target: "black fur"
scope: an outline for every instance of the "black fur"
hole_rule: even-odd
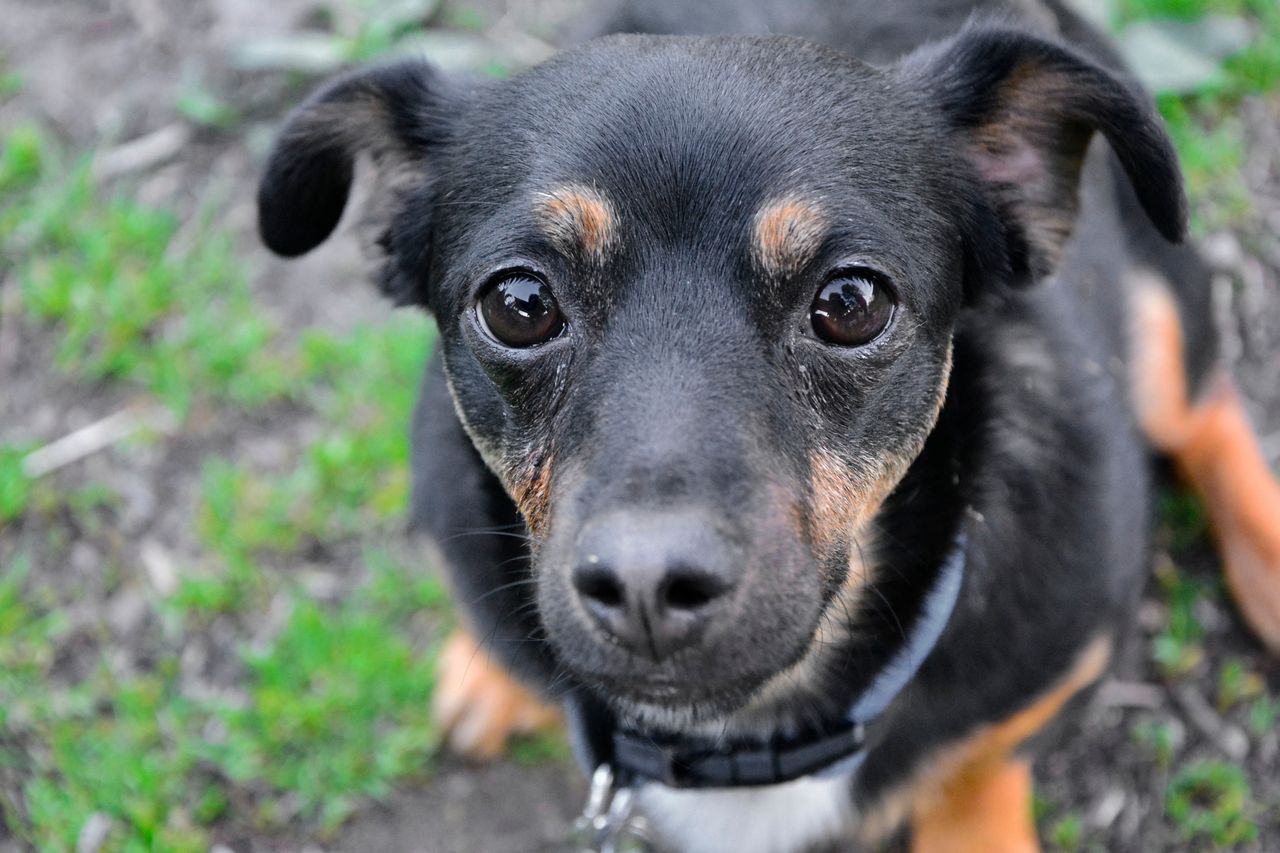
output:
[[[1011,15],[1031,2],[655,2],[629,2],[599,31],[740,32],[739,37],[613,36],[591,41],[513,79],[461,88],[415,62],[355,74],[323,90],[292,116],[267,167],[259,199],[263,240],[280,254],[301,254],[328,237],[343,212],[357,152],[398,173],[384,237],[390,294],[433,311],[442,335],[414,425],[415,522],[437,539],[475,632],[517,673],[547,688],[562,675],[648,722],[752,731],[783,721],[816,723],[845,707],[900,642],[960,525],[968,530],[968,576],[955,617],[917,679],[874,729],[872,748],[850,794],[869,809],[941,747],[1013,712],[1057,682],[1091,638],[1111,633],[1132,604],[1145,561],[1149,496],[1144,449],[1127,398],[1124,271],[1138,261],[1172,273],[1185,309],[1202,305],[1205,281],[1191,250],[1167,245],[1185,234],[1186,210],[1173,151],[1145,96],[1126,79],[1105,44],[1054,1],[1026,20]],[[584,532],[602,516],[636,516],[674,508],[704,519],[732,565],[734,593],[691,649],[654,661],[607,642],[575,601],[571,578]],[[807,311],[828,270],[852,263],[875,266],[892,281],[901,305],[893,327],[875,344],[852,351],[815,340]],[[566,334],[538,348],[507,350],[482,331],[473,308],[497,269],[530,269],[545,277],[570,320]],[[752,222],[762,204],[793,193],[830,212],[828,236],[803,269],[775,275],[752,263]],[[859,538],[823,529],[814,459],[836,457],[852,478],[906,453],[911,466]],[[561,251],[539,228],[537,194],[568,184],[585,186],[609,201],[617,240],[596,260]],[[546,471],[547,525],[527,540],[512,498]],[[999,181],[1008,139],[1032,152],[1033,181]],[[1206,369],[1213,336],[1201,320],[1189,336],[1196,371]],[[871,572],[854,602],[839,594],[856,555]],[[802,659],[805,673],[760,701],[761,685]],[[373,98],[377,120],[343,124],[341,108]],[[964,23],[981,10],[1005,13],[998,23]],[[745,35],[782,29],[814,40]],[[1066,225],[1037,220],[1050,205]],[[827,644],[815,647],[815,627],[826,622]],[[1060,98],[1026,97],[1042,84]]]

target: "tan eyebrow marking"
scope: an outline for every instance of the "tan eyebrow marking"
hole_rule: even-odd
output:
[[[809,262],[820,247],[826,231],[826,217],[816,203],[794,195],[789,195],[768,202],[758,212],[755,219],[753,252],[758,266],[769,275],[780,276],[795,273]]]
[[[602,262],[617,238],[614,212],[611,203],[596,189],[578,184],[568,184],[549,191],[538,193],[536,199],[536,211],[541,228],[558,249],[567,254],[582,254],[597,262]]]

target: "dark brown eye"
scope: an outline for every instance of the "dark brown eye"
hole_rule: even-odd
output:
[[[895,305],[893,294],[881,275],[870,270],[855,268],[842,271],[829,278],[819,291],[811,306],[811,320],[814,331],[820,339],[833,344],[850,347],[862,346],[874,340],[885,330],[893,316]]]
[[[485,290],[478,302],[478,310],[484,326],[500,342],[512,348],[525,348],[546,342],[560,335],[565,327],[565,322],[555,299],[546,283],[529,273],[517,272],[501,276]]]

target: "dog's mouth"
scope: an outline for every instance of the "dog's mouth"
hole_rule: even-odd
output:
[[[814,613],[805,607],[790,613],[779,613],[767,605],[757,614],[748,609],[709,627],[701,642],[659,662],[621,646],[617,641],[576,613],[566,624],[563,612],[544,618],[561,663],[567,673],[613,707],[622,716],[672,728],[724,719],[756,704],[760,699],[773,700],[794,688],[803,689],[811,673],[804,663],[812,658],[818,631]]]
[[[583,681],[593,687],[595,692],[624,717],[657,725],[664,728],[685,728],[689,725],[723,719],[748,707],[770,678],[759,676],[711,685],[704,680],[674,679],[661,677],[644,679],[586,676]]]

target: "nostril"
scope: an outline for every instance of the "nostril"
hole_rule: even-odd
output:
[[[706,606],[725,592],[728,587],[721,580],[699,571],[687,569],[671,571],[660,593],[660,600],[666,607],[677,610],[697,610]]]
[[[623,587],[611,570],[601,567],[575,569],[573,580],[574,586],[582,597],[607,608],[617,608],[622,606],[625,598]]]

